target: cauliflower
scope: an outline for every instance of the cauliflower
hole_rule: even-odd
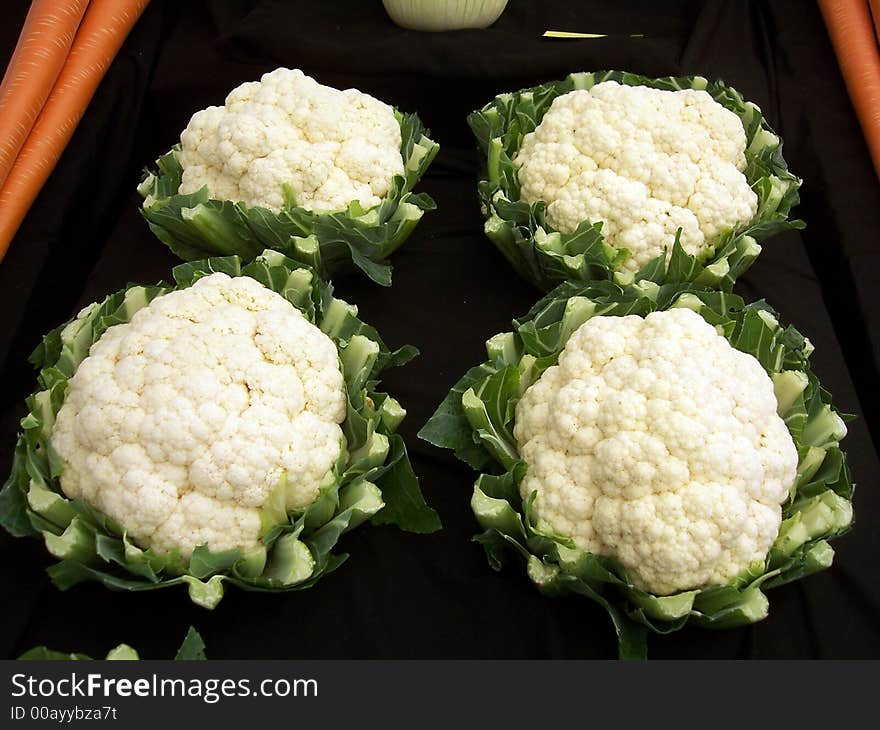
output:
[[[839,447],[848,429],[808,363],[814,347],[793,326],[784,326],[765,302],[746,303],[740,297],[682,284],[620,286],[604,280],[561,284],[513,323],[513,331],[497,333],[486,342],[487,359],[461,377],[418,434],[424,441],[454,451],[457,458],[480,472],[469,503],[481,529],[476,537],[496,571],[510,561],[523,564],[531,581],[546,596],[576,594],[600,603],[614,622],[621,658],[646,658],[645,629],[665,635],[691,623],[720,629],[755,623],[769,614],[768,590],[830,567],[835,552],[828,542],[850,530],[853,487],[845,453]]]
[[[120,523],[134,541],[163,555],[176,550],[185,558],[198,546],[207,545],[212,552],[257,547],[261,534],[261,509],[277,488],[284,487],[288,510],[302,510],[317,498],[320,486],[346,448],[340,425],[346,416],[346,393],[335,343],[285,299],[251,278],[215,273],[200,279],[189,288],[167,293],[135,313],[130,322],[110,327],[95,343],[74,374],[51,434],[51,444],[65,464],[59,481],[65,495],[84,500]]]
[[[212,106],[194,114],[181,136],[180,163],[183,169],[179,193],[194,193],[206,185],[211,198],[241,202],[251,207],[264,207],[277,212],[285,205],[285,185],[289,187],[297,205],[313,212],[343,211],[353,200],[368,208],[378,205],[391,189],[394,175],[404,175],[400,125],[391,106],[352,88],[344,91],[321,85],[301,71],[280,68],[263,75],[260,81],[242,84],[228,95],[224,107]]]
[[[540,528],[572,539],[578,549],[618,559],[637,588],[659,595],[729,582],[752,564],[764,560],[780,529],[782,504],[787,501],[798,467],[798,452],[782,418],[778,416],[773,383],[756,358],[738,351],[698,314],[684,307],[638,316],[594,316],[573,333],[555,365],[547,369],[517,403],[514,436],[527,469],[519,490],[526,501],[535,492],[534,514]]]
[[[89,579],[117,589],[148,590],[185,585],[194,604],[214,609],[229,585],[267,593],[307,589],[346,560],[334,551],[342,535],[371,519],[423,534],[440,528],[439,517],[425,502],[409,462],[405,441],[396,431],[407,412],[391,394],[376,391],[382,370],[412,358],[414,347],[390,351],[375,330],[358,317],[357,307],[333,296],[333,286],[311,268],[268,248],[246,265],[237,257],[212,258],[174,267],[172,282],[148,286],[133,284],[82,310],[74,319],[48,333],[30,359],[40,371],[16,445],[13,474],[0,492],[0,526],[17,536],[41,536],[48,551],[59,560],[48,572],[62,590]]]
[[[682,246],[687,253],[705,258],[725,231],[750,221],[756,214],[759,199],[744,176],[746,137],[741,118],[715,101],[706,91],[691,89],[669,91],[604,81],[587,90],[575,90],[555,98],[536,130],[525,135],[516,158],[522,199],[531,204],[541,200],[547,203],[547,222],[563,233],[573,233],[583,221],[602,222],[605,241],[615,249],[628,249],[632,254],[622,267],[633,273],[668,249],[680,228]]]

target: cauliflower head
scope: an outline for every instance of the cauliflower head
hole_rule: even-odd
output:
[[[181,136],[179,159],[183,169],[180,194],[194,193],[206,185],[211,198],[241,202],[251,207],[264,207],[277,212],[285,205],[285,185],[289,186],[297,205],[313,212],[343,211],[353,200],[368,208],[379,204],[391,189],[394,176],[404,174],[400,126],[391,106],[355,89],[339,90],[324,86],[297,69],[280,68],[263,75],[260,81],[241,84],[228,95],[223,106],[211,106],[194,114]]]
[[[516,158],[522,199],[531,204],[541,200],[547,203],[547,222],[563,233],[573,233],[582,221],[602,222],[605,241],[616,249],[628,249],[632,254],[622,267],[633,273],[669,248],[680,228],[682,248],[691,255],[707,255],[724,232],[754,218],[759,200],[744,176],[746,137],[741,120],[704,91],[691,89],[669,91],[604,81],[587,90],[576,90],[557,97],[536,129],[525,136]]]
[[[796,477],[799,454],[778,410],[772,382],[756,358],[738,351],[698,314],[684,307],[638,316],[596,316],[574,331],[556,365],[548,368],[517,404],[514,436],[528,469],[519,489],[526,500],[537,491],[533,512],[540,528],[572,539],[579,549],[618,559],[636,587],[660,595],[711,585],[726,584],[756,561],[763,561],[779,531],[782,506]]]
[[[234,278],[215,272],[185,289],[167,293],[137,312],[129,323],[112,326],[97,341],[70,380],[67,394],[51,432],[51,443],[65,464],[59,481],[67,497],[83,499],[120,523],[134,542],[163,554],[177,550],[187,558],[197,546],[206,545],[213,551],[256,548],[261,538],[261,509],[280,484],[290,511],[304,508],[317,498],[320,486],[346,448],[341,426],[346,414],[346,397],[336,344],[285,299],[248,276]]]

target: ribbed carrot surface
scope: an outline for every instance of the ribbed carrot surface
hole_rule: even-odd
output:
[[[818,0],[852,102],[861,125],[878,177],[880,177],[880,54],[869,7],[865,0]]]
[[[0,260],[5,253],[28,210],[54,168],[107,70],[134,24],[150,0],[91,0],[76,36],[68,58],[38,118],[0,192]]]
[[[66,3],[55,0],[33,0],[18,41],[0,86],[0,187],[4,182],[46,101],[67,57],[89,0],[70,0]]]

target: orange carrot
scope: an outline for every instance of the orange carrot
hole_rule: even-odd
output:
[[[818,0],[853,105],[858,118],[873,161],[876,173],[880,178],[880,54],[868,5],[864,0]]]
[[[27,212],[58,161],[107,70],[134,24],[150,0],[91,0],[76,36],[68,58],[41,113],[38,118],[0,192],[0,261]]]
[[[5,180],[18,154],[37,118],[63,66],[89,0],[72,0],[60,3],[55,0],[34,0],[28,13],[16,46],[0,86],[0,187]]]

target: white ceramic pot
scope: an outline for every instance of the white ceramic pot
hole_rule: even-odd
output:
[[[415,30],[435,32],[471,28],[485,28],[495,22],[505,9],[508,0],[383,0],[386,11],[395,23],[402,27]]]

